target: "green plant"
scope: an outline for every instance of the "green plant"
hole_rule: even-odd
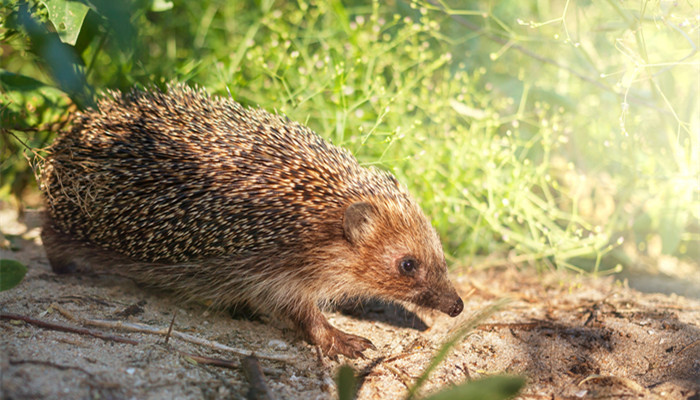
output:
[[[23,199],[26,189],[34,185],[33,157],[47,145],[55,132],[68,124],[68,115],[74,104],[81,108],[94,105],[94,89],[87,79],[97,74],[95,70],[96,59],[125,57],[133,51],[133,32],[132,25],[124,10],[110,2],[100,0],[87,3],[61,0],[25,1],[3,1],[0,5],[0,37],[7,46],[3,47],[0,68],[0,151],[3,160],[0,166],[0,196],[10,194],[19,199]],[[105,46],[107,36],[111,38],[109,46]],[[28,149],[35,154],[26,154]],[[125,64],[112,62],[117,66]]]
[[[31,182],[31,171],[24,159],[22,142],[35,149],[43,147],[67,114],[69,104],[89,105],[93,92],[142,84],[162,85],[169,80],[191,81],[246,104],[283,112],[351,151],[364,163],[392,170],[419,200],[443,238],[449,259],[454,263],[481,266],[508,263],[606,273],[656,257],[670,257],[695,266],[700,255],[700,197],[696,180],[700,170],[698,131],[698,60],[695,11],[688,3],[608,2],[525,2],[375,1],[230,2],[211,0],[177,3],[158,1],[44,1],[22,2],[4,0],[0,12],[4,20],[0,33],[4,41],[0,83],[3,90],[2,119],[2,193],[22,197],[24,182]],[[47,5],[70,4],[87,11],[81,23],[56,16]],[[36,49],[41,40],[66,51],[56,60]]]

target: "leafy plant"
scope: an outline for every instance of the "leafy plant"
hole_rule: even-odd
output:
[[[135,30],[127,6],[137,4],[99,0],[86,2],[61,0],[23,1],[5,1],[0,4],[0,36],[5,44],[0,69],[0,152],[2,159],[0,166],[0,198],[10,194],[21,201],[27,189],[34,185],[33,157],[49,143],[54,133],[69,124],[69,114],[75,107],[82,108],[94,105],[95,91],[87,78],[94,77],[103,78],[99,71],[111,71],[109,85],[119,82],[123,88],[133,84],[136,74],[124,74],[126,58],[137,51],[134,44]],[[107,63],[117,71],[102,67],[102,63]]]
[[[650,258],[673,257],[678,265],[690,263],[697,272],[700,253],[700,195],[696,180],[700,170],[698,131],[698,46],[694,34],[700,28],[689,3],[613,2],[453,2],[439,0],[384,2],[374,1],[225,2],[212,0],[178,3],[163,1],[3,1],[0,12],[3,55],[0,59],[2,180],[0,194],[22,198],[33,179],[22,152],[43,147],[66,120],[71,103],[84,108],[105,88],[125,89],[136,84],[162,85],[169,80],[190,81],[245,104],[283,112],[304,123],[328,139],[351,150],[362,163],[392,170],[419,200],[442,237],[451,262],[481,267],[510,263],[602,273],[619,272],[620,265],[655,264]]]

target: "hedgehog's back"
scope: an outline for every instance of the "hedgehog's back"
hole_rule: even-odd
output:
[[[325,224],[334,219],[339,221],[343,206],[367,190],[401,194],[391,175],[361,168],[350,154],[327,143],[308,129],[283,117],[260,110],[245,109],[231,100],[211,98],[203,92],[176,85],[164,93],[157,91],[133,91],[127,94],[113,93],[100,101],[98,110],[91,110],[77,117],[71,130],[60,134],[51,148],[42,175],[42,185],[53,227],[88,242],[142,261],[184,261],[259,250],[273,246],[293,246],[310,234],[331,237],[342,234],[339,224]]]

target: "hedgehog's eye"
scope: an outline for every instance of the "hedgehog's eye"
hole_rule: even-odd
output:
[[[419,265],[418,261],[414,257],[408,256],[401,259],[398,266],[401,274],[407,276],[413,276]]]

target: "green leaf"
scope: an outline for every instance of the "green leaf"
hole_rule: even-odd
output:
[[[22,91],[32,91],[47,86],[47,85],[33,78],[24,75],[16,74],[0,68],[0,85],[7,90]]]
[[[64,92],[57,88],[35,79],[21,74],[17,74],[0,68],[0,92],[4,93],[4,103],[0,108],[0,127],[10,130],[25,130],[55,122],[65,109],[69,100]],[[8,171],[13,171],[26,165],[26,160],[20,154],[23,146],[17,147],[12,143],[19,145],[18,141],[12,139],[5,142],[5,150],[16,155],[5,159],[0,164],[0,173],[2,177],[0,181],[0,187],[12,185],[16,177],[7,175]],[[38,140],[45,135],[42,134],[22,135],[27,140],[26,144],[33,148],[37,146],[44,146]],[[12,162],[13,158],[19,162]]]
[[[72,45],[75,45],[88,10],[89,12],[89,7],[79,2],[63,0],[42,0],[41,3],[44,4],[48,11],[50,20],[54,26],[62,42]]]
[[[161,12],[169,10],[173,8],[173,4],[172,1],[164,0],[153,0],[151,7],[151,11],[154,12]]]
[[[355,397],[356,385],[356,379],[353,368],[347,365],[344,365],[339,368],[336,378],[337,387],[338,391],[338,400],[351,400]]]
[[[80,107],[93,105],[91,89],[87,84],[84,74],[80,67],[82,63],[75,52],[75,48],[61,41],[60,37],[54,32],[48,31],[45,25],[37,21],[30,11],[28,4],[20,1],[17,14],[17,18],[19,25],[31,40],[30,51],[39,56],[48,68],[54,81],[60,89],[70,96],[73,101]]]
[[[9,259],[0,259],[0,291],[8,290],[20,283],[27,271],[27,267],[18,261]]]
[[[509,399],[515,396],[525,384],[525,380],[521,377],[507,376],[494,376],[466,383],[449,388],[426,398],[423,400],[504,400]]]
[[[127,54],[134,50],[136,44],[137,32],[136,26],[131,21],[132,16],[138,12],[134,2],[107,0],[91,0],[90,5],[95,12],[101,17],[105,19],[106,25],[111,32],[110,39],[114,39],[121,52]]]

